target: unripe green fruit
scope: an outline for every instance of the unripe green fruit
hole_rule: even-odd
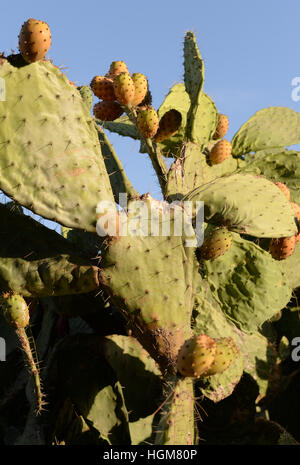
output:
[[[26,302],[23,297],[17,294],[13,294],[2,296],[0,300],[1,306],[3,310],[3,314],[7,323],[11,326],[18,329],[25,328],[29,323],[30,316],[28,307]]]
[[[202,335],[194,336],[185,342],[179,351],[177,361],[177,369],[180,374],[186,377],[191,377],[198,378],[206,373],[214,361],[216,350],[215,340],[204,334]]]
[[[222,373],[230,366],[237,356],[239,352],[238,348],[237,348],[232,339],[233,338],[227,337],[229,338],[221,338],[215,339],[216,351],[214,360],[212,364],[204,376],[210,376],[216,374]]]
[[[171,109],[165,113],[162,117],[159,122],[159,127],[157,132],[155,136],[155,142],[159,143],[160,142],[171,137],[176,134],[181,124],[182,118],[181,113],[174,109]]]
[[[293,254],[295,247],[296,240],[294,235],[290,237],[285,237],[272,239],[270,243],[269,249],[272,257],[277,260],[283,260],[287,258]]]
[[[127,105],[133,102],[135,95],[135,88],[134,83],[131,77],[128,73],[122,73],[117,75],[114,79],[113,83],[115,95],[120,104],[125,105]]]
[[[51,34],[50,29],[47,23],[42,21],[37,20],[30,18],[23,24],[20,32],[19,39],[19,46],[20,52],[24,59],[29,63],[44,59],[51,45]]]
[[[213,165],[221,163],[225,160],[230,157],[232,150],[232,146],[230,142],[226,140],[221,140],[213,147],[209,155],[209,160],[211,163]]]
[[[148,83],[147,79],[145,75],[140,73],[133,73],[131,77],[134,83],[135,91],[135,95],[133,100],[132,103],[133,106],[137,106],[143,102],[147,94],[148,90]]]
[[[113,121],[121,116],[123,112],[123,110],[121,106],[118,102],[114,101],[103,101],[95,104],[93,109],[93,113],[96,118],[101,120],[104,121]]]
[[[232,235],[225,227],[221,227],[210,232],[204,240],[203,244],[197,251],[197,257],[201,259],[208,260],[213,260],[223,255],[227,252],[230,247],[232,243]]]
[[[219,114],[218,116],[218,120],[216,129],[214,134],[213,139],[220,139],[224,137],[228,131],[229,125],[229,120],[226,114]]]
[[[158,129],[159,125],[159,118],[157,113],[153,107],[149,107],[145,109],[140,111],[139,112],[137,116],[137,125],[140,132],[145,138],[153,138],[155,135]]]

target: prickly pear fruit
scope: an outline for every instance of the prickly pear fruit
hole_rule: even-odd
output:
[[[131,77],[128,73],[123,73],[116,75],[113,82],[115,95],[117,100],[123,105],[127,105],[133,102],[135,95],[135,88],[134,83]]]
[[[213,260],[225,254],[231,246],[232,242],[232,235],[225,227],[221,227],[214,230],[209,233],[205,239],[201,247],[197,250],[196,254],[198,259]]]
[[[228,130],[229,126],[229,120],[227,115],[223,114],[219,114],[218,116],[218,120],[217,125],[215,132],[213,136],[213,139],[219,139],[223,138],[226,134]]]
[[[297,203],[293,202],[291,202],[292,208],[293,206],[295,213],[295,215],[297,218],[300,225],[300,207]],[[300,240],[300,230],[295,236],[295,243],[298,243]]]
[[[135,94],[134,99],[132,102],[133,106],[137,106],[143,102],[147,94],[148,90],[148,83],[147,79],[145,75],[141,73],[133,73],[131,77],[134,83],[135,90]]]
[[[102,101],[95,104],[93,109],[93,113],[96,118],[101,120],[104,121],[113,121],[121,116],[123,112],[123,110],[121,106],[118,102],[114,101]]]
[[[44,59],[51,45],[51,32],[49,27],[46,22],[30,18],[23,24],[20,32],[19,39],[19,46],[20,52],[26,62],[30,63]]]
[[[129,74],[128,68],[124,61],[113,61],[110,66],[109,72],[108,72],[107,76],[112,79],[119,74],[123,73],[124,72]]]
[[[283,193],[287,198],[289,201],[290,199],[290,191],[288,187],[287,188],[286,184],[279,182],[275,182],[275,184]]]
[[[159,118],[157,113],[153,107],[150,106],[140,111],[139,112],[137,116],[137,125],[140,132],[145,138],[153,138],[155,135],[158,129],[159,125]]]
[[[234,342],[232,338],[228,337],[221,338],[215,339],[216,351],[214,360],[212,364],[204,376],[209,376],[221,373],[227,369],[232,363],[238,354],[239,351]]]
[[[186,377],[191,377],[198,378],[206,373],[211,366],[214,360],[216,352],[216,345],[214,340],[205,334],[202,334],[191,338],[185,342],[179,351],[177,359],[177,369],[180,374]]]
[[[270,243],[269,249],[272,257],[277,260],[281,260],[285,259],[294,253],[295,245],[296,241],[294,236],[291,237],[273,238]]]
[[[217,142],[212,149],[209,155],[209,159],[212,165],[218,164],[221,163],[229,157],[230,157],[232,150],[232,146],[230,142],[226,140],[222,140],[218,142]]]
[[[116,99],[115,92],[114,94],[114,89],[113,80],[107,77],[103,76],[95,76],[92,80],[90,84],[90,86],[95,96],[105,101],[112,101]]]
[[[0,297],[0,304],[3,310],[3,314],[7,323],[11,326],[18,329],[25,328],[29,323],[30,316],[28,307],[26,302],[22,296],[17,294],[5,294]]]
[[[174,109],[171,109],[165,113],[162,117],[159,122],[159,127],[154,139],[155,139],[155,142],[160,142],[173,136],[178,130],[181,124],[182,118],[181,113]]]

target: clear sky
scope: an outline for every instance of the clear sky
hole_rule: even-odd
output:
[[[219,111],[228,115],[230,120],[230,129],[226,138],[230,140],[242,124],[254,113],[264,107],[282,105],[300,112],[300,103],[292,100],[292,79],[300,75],[300,0],[253,0],[246,2],[235,0],[183,0],[155,0],[149,1],[127,0],[75,2],[67,0],[44,2],[33,0],[24,1],[2,2],[0,26],[0,51],[17,50],[19,33],[22,23],[31,17],[48,22],[52,33],[52,46],[47,55],[57,66],[65,66],[67,76],[78,85],[89,84],[94,75],[104,75],[108,70],[110,63],[115,60],[122,60],[126,62],[131,72],[141,72],[147,76],[153,97],[153,106],[158,109],[169,89],[175,83],[183,80],[183,41],[186,30],[191,30],[195,33],[200,51],[205,63],[205,79],[204,90],[215,102]],[[159,187],[146,155],[138,153],[139,143],[107,133],[125,167],[129,178],[140,193],[149,192],[155,197],[159,198]]]

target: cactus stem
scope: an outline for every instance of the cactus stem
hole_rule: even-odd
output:
[[[37,358],[37,353],[33,337],[28,337],[25,328],[18,328],[15,330],[24,356],[25,362],[29,370],[30,375],[32,378],[34,387],[33,400],[32,405],[36,415],[40,414],[44,408],[45,403],[44,399],[44,395],[42,391],[41,381],[39,373],[39,367],[38,367],[40,363]]]

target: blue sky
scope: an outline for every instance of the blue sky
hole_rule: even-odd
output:
[[[229,141],[242,124],[254,113],[264,107],[279,105],[288,107],[300,112],[300,103],[292,100],[292,79],[300,75],[300,57],[299,36],[300,0],[253,0],[249,2],[241,2],[237,0],[215,1],[187,0],[183,1],[167,0],[144,2],[135,0],[106,2],[91,0],[81,3],[68,0],[45,2],[27,0],[26,2],[5,2],[5,14],[1,15],[0,32],[0,50],[8,53],[12,49],[17,50],[19,33],[22,23],[31,17],[47,21],[52,32],[52,46],[47,56],[58,66],[65,66],[67,76],[78,85],[89,84],[93,76],[105,74],[113,60],[125,60],[131,72],[141,72],[147,76],[153,97],[153,105],[157,110],[172,84],[183,80],[183,41],[185,32],[190,29],[196,34],[198,45],[205,63],[205,80],[204,89],[214,100],[219,111],[228,115],[230,120],[230,127],[227,137]],[[109,134],[110,139],[123,163],[132,182],[140,193],[149,192],[155,197],[159,198],[159,187],[146,155],[138,153],[139,143]]]

